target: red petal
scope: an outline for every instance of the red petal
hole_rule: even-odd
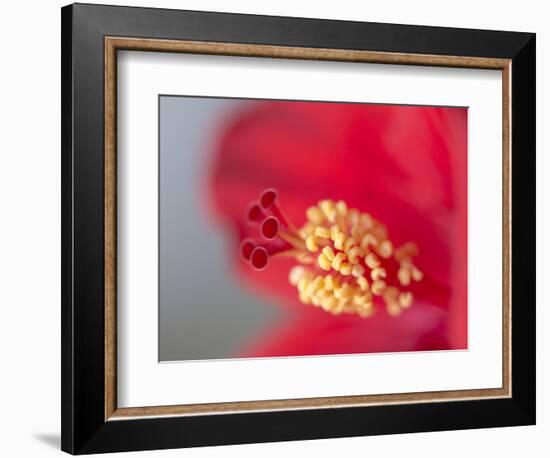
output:
[[[242,239],[249,232],[242,220],[243,208],[265,188],[272,187],[278,190],[279,204],[291,222],[298,226],[304,222],[306,208],[324,198],[343,199],[348,205],[370,213],[388,226],[392,240],[397,244],[413,240],[421,250],[416,262],[426,275],[425,280],[419,284],[415,296],[449,312],[445,320],[452,345],[464,346],[466,341],[467,251],[467,110],[454,108],[350,104],[282,102],[259,102],[244,112],[238,113],[220,143],[213,165],[211,195],[217,218]],[[287,260],[275,260],[261,274],[246,272],[246,278],[254,278],[251,286],[288,298],[294,289],[288,285],[288,270],[292,263]]]
[[[262,330],[262,334],[246,348],[242,352],[241,357],[265,357],[345,354],[431,350],[444,350],[457,347],[451,347],[445,336],[445,313],[440,308],[418,302],[414,307],[403,313],[400,317],[394,318],[380,312],[366,320],[354,315],[333,316],[309,306],[309,312],[296,320],[270,330]]]

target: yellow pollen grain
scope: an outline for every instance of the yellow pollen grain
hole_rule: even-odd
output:
[[[386,271],[385,269],[381,267],[377,267],[371,271],[371,277],[373,281],[376,281],[382,278],[385,278],[386,276]]]
[[[306,216],[308,220],[312,223],[316,225],[321,224],[324,220],[325,218],[323,213],[322,210],[315,206],[311,206],[313,207],[309,207],[306,211]]]
[[[331,261],[334,259],[335,255],[334,251],[333,251],[332,247],[328,246],[325,246],[322,250],[322,252],[330,262]]]
[[[306,272],[303,266],[294,266],[289,272],[289,281],[293,286],[297,286],[299,282],[304,276]]]
[[[305,294],[310,297],[313,297],[316,291],[316,288],[314,282],[309,282],[306,289],[305,288],[304,294]]]
[[[324,287],[324,279],[322,276],[318,276],[314,279],[313,283],[316,289],[323,289]]]
[[[412,304],[413,300],[413,296],[412,293],[408,292],[401,292],[399,296],[399,303],[402,308],[409,308]]]
[[[363,276],[364,272],[365,274],[365,269],[360,265],[356,264],[358,265],[354,265],[351,272],[353,276],[358,278]]]
[[[364,276],[359,276],[361,277],[357,278],[357,283],[362,291],[367,291],[369,288],[369,284],[367,280]]]
[[[360,213],[357,208],[353,208],[348,210],[348,216],[347,214],[348,220],[351,224],[352,225],[357,225],[358,222],[360,218]]]
[[[361,248],[366,249],[370,245],[375,245],[377,242],[377,240],[372,234],[368,233],[362,237],[360,244]]]
[[[353,298],[353,300],[354,304],[359,306],[364,305],[366,305],[368,301],[368,297],[364,295],[355,295]]]
[[[297,285],[298,291],[301,293],[305,292],[307,287],[309,283],[309,279],[307,278],[302,277],[298,282]]]
[[[352,267],[349,263],[345,262],[343,262],[340,267],[340,270],[339,270],[342,275],[351,275],[352,271]]]
[[[352,237],[350,237],[345,241],[344,246],[344,250],[347,251],[351,249],[356,243],[356,240]]]
[[[352,294],[352,290],[346,282],[342,287],[334,291],[334,296],[340,299],[345,298],[349,298]]]
[[[386,287],[386,283],[382,280],[377,280],[372,283],[371,290],[373,294],[380,296],[383,292]]]
[[[335,308],[338,304],[338,301],[334,296],[330,295],[322,299],[321,306],[325,311],[330,311]]]
[[[394,317],[399,316],[402,310],[398,302],[394,301],[393,301],[386,304],[386,309],[389,315],[390,315]]]
[[[348,210],[347,205],[344,201],[341,200],[336,203],[336,209],[338,213],[340,216],[344,216],[346,215]]]
[[[339,252],[334,258],[332,261],[332,268],[337,271],[339,271],[342,263],[345,259],[345,255],[343,253]]]
[[[374,307],[370,306],[372,307],[364,308],[362,308],[357,311],[357,312],[361,318],[367,318],[373,315],[375,311]]]
[[[346,238],[344,234],[341,232],[340,232],[336,234],[334,241],[334,245],[336,249],[340,250],[344,250],[345,242]]]
[[[352,237],[353,237],[358,240],[361,240],[363,235],[363,231],[357,226],[353,226],[350,231]]]
[[[314,296],[312,297],[311,298],[311,302],[314,306],[319,307],[321,305],[321,301],[319,297],[315,296]]]
[[[329,229],[323,226],[317,226],[314,231],[314,235],[322,238],[329,239],[331,234]]]
[[[314,252],[318,251],[318,247],[316,237],[313,235],[311,235],[306,238],[306,247],[310,252]]]
[[[380,266],[380,262],[374,253],[369,253],[365,256],[364,261],[365,263],[370,269],[374,269]]]
[[[379,244],[377,248],[377,251],[380,256],[387,259],[388,258],[392,255],[393,251],[393,245],[390,240],[385,240]]]
[[[390,286],[385,289],[383,293],[383,297],[385,301],[396,301],[399,295],[399,289],[393,286]]]
[[[413,279],[418,282],[422,280],[423,278],[423,274],[420,270],[413,266],[411,274]]]
[[[326,275],[324,281],[325,289],[329,291],[334,289],[335,284],[334,281],[334,277],[331,275]]]
[[[353,264],[357,264],[359,261],[359,257],[361,253],[361,249],[357,246],[352,247],[347,253],[348,260]]]
[[[362,226],[366,229],[369,229],[373,227],[373,222],[372,218],[369,214],[365,213],[362,213],[360,217],[360,222]]]
[[[396,249],[395,250],[394,256],[398,263],[417,255],[418,251],[417,245],[411,242],[408,242]]]
[[[324,253],[321,253],[318,257],[318,265],[324,270],[329,271],[331,267],[331,262]]]
[[[334,202],[331,200],[327,199],[319,202],[319,207],[322,211],[327,220],[331,222],[334,222],[337,214]]]
[[[411,275],[410,270],[404,267],[402,267],[398,270],[397,275],[399,283],[403,286],[407,286],[410,284],[411,280]]]

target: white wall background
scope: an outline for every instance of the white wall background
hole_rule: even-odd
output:
[[[65,3],[57,0],[28,0],[24,2],[3,2],[0,15],[0,33],[2,48],[0,76],[0,354],[2,362],[0,374],[0,455],[12,457],[45,457],[59,455],[60,401],[60,40],[60,7]],[[284,0],[265,2],[249,0],[200,0],[177,1],[127,0],[131,5],[263,14],[525,31],[537,32],[538,216],[538,426],[531,427],[419,434],[150,452],[147,456],[224,457],[289,456],[394,456],[421,457],[442,456],[446,458],[483,455],[506,457],[523,456],[544,456],[550,446],[550,399],[545,388],[550,340],[542,335],[550,324],[550,315],[543,309],[544,297],[548,301],[550,291],[542,260],[550,258],[550,244],[542,242],[544,228],[549,227],[550,211],[543,212],[550,188],[541,182],[549,173],[550,160],[543,160],[545,115],[550,107],[550,94],[543,83],[550,45],[550,14],[541,0],[497,1],[462,0],[458,2],[390,0],[385,2],[360,2],[352,0],[303,2]],[[115,0],[108,0],[112,4],[128,4]]]

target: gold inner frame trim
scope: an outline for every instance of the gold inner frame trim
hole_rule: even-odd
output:
[[[105,37],[104,104],[104,165],[105,180],[104,199],[105,225],[104,233],[105,245],[105,381],[104,409],[106,421],[134,419],[148,417],[243,413],[263,411],[353,407],[377,405],[470,400],[511,397],[511,224],[511,60],[474,57],[429,55],[351,50],[188,41],[113,37]],[[390,394],[345,396],[180,405],[119,408],[117,402],[117,325],[116,300],[117,282],[116,278],[117,214],[117,118],[117,50],[123,50],[251,57],[258,57],[349,62],[452,67],[502,70],[502,194],[503,262],[502,319],[502,387],[498,388]]]

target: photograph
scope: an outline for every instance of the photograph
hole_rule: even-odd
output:
[[[159,94],[159,361],[306,356],[391,352],[466,350],[468,345],[468,107],[454,107],[206,97]]]

